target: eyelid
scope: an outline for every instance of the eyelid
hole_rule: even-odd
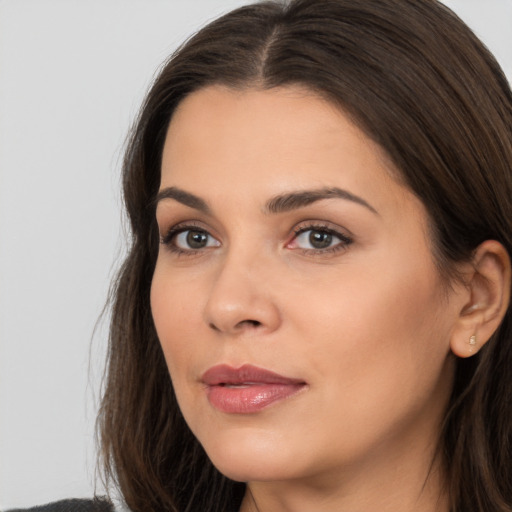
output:
[[[308,230],[314,229],[327,231],[337,235],[344,239],[354,241],[355,235],[348,229],[332,222],[324,220],[309,219],[300,222],[295,225],[293,229],[293,236]]]
[[[195,229],[199,231],[203,231],[207,232],[208,230],[199,223],[199,221],[193,220],[189,220],[191,221],[186,221],[175,223],[170,224],[169,227],[160,228],[160,240],[162,243],[166,243],[171,240],[169,239],[173,236],[180,232],[184,231],[188,229]]]

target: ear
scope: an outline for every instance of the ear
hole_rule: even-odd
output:
[[[489,340],[500,324],[506,313],[510,299],[511,277],[511,265],[509,256],[503,245],[496,241],[489,240],[482,243],[476,250],[465,279],[469,298],[460,313],[451,335],[450,344],[452,352],[458,357],[469,357],[477,353],[484,344]]]

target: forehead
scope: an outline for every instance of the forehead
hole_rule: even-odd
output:
[[[176,186],[195,192],[216,194],[222,191],[224,196],[230,192],[242,193],[247,197],[254,197],[259,193],[268,196],[286,192],[291,188],[343,187],[368,196],[381,195],[383,190],[389,195],[400,196],[407,192],[392,176],[397,174],[385,152],[358,128],[341,109],[305,88],[293,87],[265,90],[234,90],[220,86],[211,86],[192,93],[180,103],[170,123],[164,147],[161,187]]]

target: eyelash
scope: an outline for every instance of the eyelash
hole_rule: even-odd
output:
[[[332,254],[345,249],[354,242],[352,238],[324,224],[314,223],[308,224],[299,226],[293,229],[293,238],[285,245],[287,246],[297,240],[299,236],[310,231],[314,231],[330,235],[339,239],[341,241],[331,247],[317,249],[313,249],[295,248],[304,254],[312,254],[323,255]],[[189,231],[194,231],[205,235],[214,238],[207,230],[196,224],[191,224],[172,226],[165,235],[160,237],[160,243],[165,246],[173,253],[177,255],[192,256],[204,251],[205,248],[197,249],[182,249],[175,244],[176,237],[180,234]]]

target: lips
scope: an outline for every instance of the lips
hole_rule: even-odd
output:
[[[246,414],[255,413],[278,401],[284,400],[293,395],[305,387],[306,383],[302,380],[286,377],[267,370],[250,365],[245,365],[236,369],[227,365],[219,365],[211,368],[203,374],[202,381],[206,386],[206,394],[211,405],[222,412],[233,414]]]

